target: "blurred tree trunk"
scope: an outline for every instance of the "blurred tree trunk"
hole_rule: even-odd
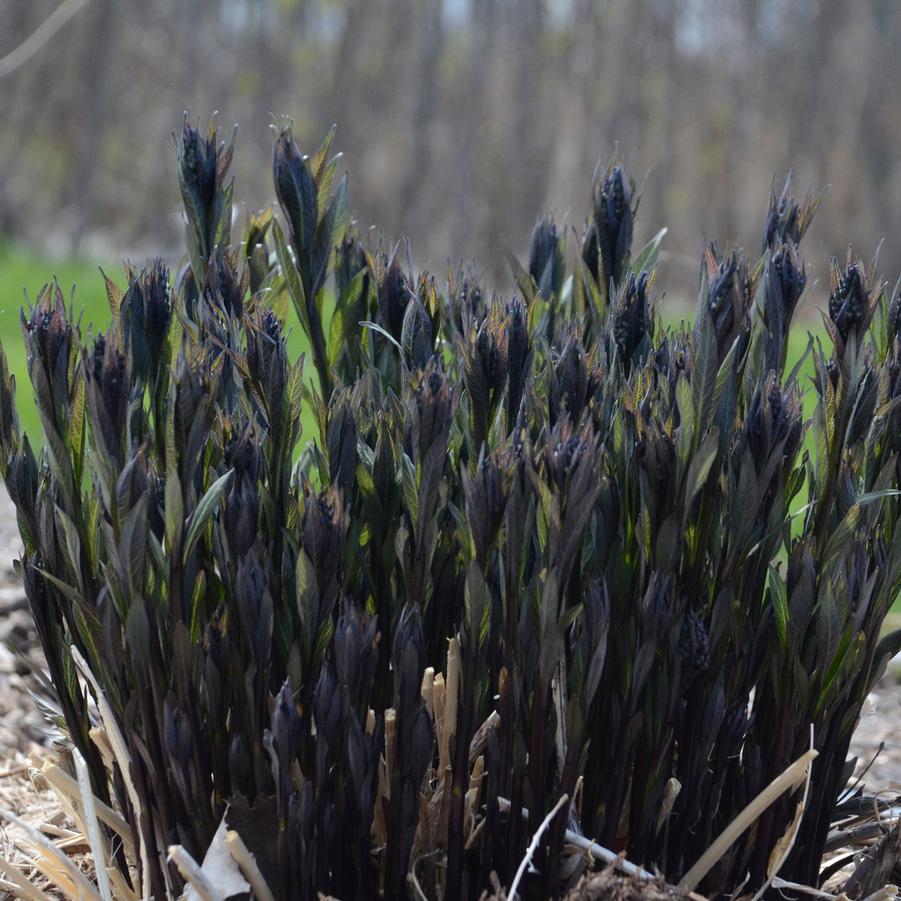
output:
[[[31,84],[35,79],[33,68],[29,68],[15,73],[8,79],[20,89],[9,91],[9,83],[2,87],[9,92],[6,96],[5,124],[8,131],[0,137],[0,165],[8,177],[0,179],[0,239],[8,234],[15,235],[21,228],[22,212],[14,181],[8,174],[15,171],[13,164],[15,159],[21,152],[20,142],[14,137],[19,131],[20,123],[27,121],[27,116],[34,92]],[[0,55],[7,53],[27,35],[31,34],[39,21],[33,3],[22,0],[0,10],[0,32],[5,36],[0,51]]]
[[[331,100],[332,118],[338,126],[341,139],[351,145],[356,143],[357,133],[354,128],[353,116],[357,91],[358,61],[361,46],[366,30],[364,24],[368,0],[348,0],[343,4],[345,11],[341,31],[336,50],[332,77]]]
[[[511,7],[513,49],[516,74],[512,94],[513,125],[509,141],[512,180],[508,183],[514,214],[511,225],[521,230],[544,208],[549,174],[549,163],[546,152],[547,142],[555,138],[553,130],[544,127],[543,118],[545,114],[543,74],[544,33],[546,18],[545,0],[520,0]]]
[[[605,140],[598,123],[601,88],[602,62],[606,57],[603,51],[603,23],[607,18],[607,10],[600,10],[594,0],[574,0],[570,25],[570,40],[567,64],[568,73],[562,91],[571,100],[559,103],[558,134],[566,138],[557,142],[557,179],[562,182],[571,180],[571,173],[579,173],[578,182],[571,184],[569,197],[577,199],[578,207],[587,210],[590,190],[590,178],[600,155],[606,151]]]
[[[203,31],[204,0],[181,0],[177,6],[177,14],[159,23],[165,30],[173,48],[176,64],[171,72],[172,82],[164,92],[169,100],[163,112],[157,118],[162,128],[177,135],[181,125],[180,116],[183,111],[195,119],[199,113],[199,86],[201,54],[193,51],[199,36]],[[142,222],[157,220],[165,211],[160,209],[160,198],[176,196],[175,150],[170,142],[168,153],[158,153],[151,164],[148,175],[148,190],[142,194],[139,215]]]
[[[497,0],[471,0],[470,21],[462,79],[462,92],[458,99],[459,112],[455,124],[454,133],[463,137],[456,142],[448,164],[457,189],[451,192],[453,208],[450,226],[450,245],[454,254],[463,253],[466,240],[472,233],[485,234],[483,209],[480,203],[480,172],[477,163],[484,155],[491,131],[490,123],[486,122],[486,111],[490,98],[489,77],[493,61],[491,49],[497,42]]]
[[[901,163],[892,149],[901,123],[901,100],[888,88],[899,80],[897,0],[672,0],[234,0],[92,0],[77,20],[2,84],[4,130],[0,131],[0,228],[49,245],[66,235],[74,245],[99,224],[121,245],[135,241],[164,250],[178,233],[174,154],[166,139],[186,108],[204,128],[216,108],[224,128],[239,120],[242,130],[235,166],[239,201],[250,207],[270,202],[268,115],[292,114],[306,147],[333,121],[352,176],[351,208],[365,223],[381,223],[390,237],[415,232],[414,257],[433,266],[449,253],[481,259],[492,287],[509,287],[504,246],[524,255],[533,218],[544,207],[578,227],[589,203],[591,170],[617,146],[644,195],[636,240],[665,223],[668,259],[695,259],[702,234],[756,248],[770,179],[795,166],[801,189],[829,181],[834,189],[806,244],[812,279],[823,283],[827,253],[843,254],[849,232],[860,252],[868,253],[884,235],[883,268],[901,266]],[[0,5],[0,45],[15,48],[59,4],[59,0],[8,0]],[[670,296],[694,293],[697,265],[672,270]]]
[[[78,129],[79,142],[68,196],[75,212],[72,240],[73,250],[78,252],[85,228],[93,221],[97,198],[97,175],[102,166],[103,150],[112,111],[112,88],[114,84],[116,53],[119,36],[118,32],[123,4],[114,0],[95,0],[90,11],[91,21],[83,47],[81,91],[86,105],[81,121],[83,126]]]
[[[422,192],[418,188],[429,183],[433,163],[430,153],[433,121],[435,116],[438,96],[438,76],[444,36],[443,28],[444,0],[423,0],[420,12],[423,22],[420,32],[420,49],[415,78],[416,90],[413,114],[410,124],[411,138],[408,161],[401,189],[401,208],[415,221],[421,208]]]

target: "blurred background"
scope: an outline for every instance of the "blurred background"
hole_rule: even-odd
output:
[[[901,13],[895,0],[266,0],[1,0],[0,5],[0,283],[19,303],[23,283],[33,291],[51,270],[74,279],[87,272],[92,293],[101,291],[93,264],[152,254],[178,256],[182,235],[172,133],[186,110],[205,127],[214,109],[226,130],[240,122],[235,161],[236,197],[246,212],[273,201],[270,165],[272,116],[292,116],[300,142],[312,150],[333,121],[350,176],[350,206],[364,227],[378,223],[389,239],[409,235],[416,263],[444,273],[448,259],[471,258],[482,263],[488,281],[509,290],[502,248],[525,254],[536,214],[544,209],[582,229],[594,166],[618,150],[642,191],[637,244],[668,225],[659,283],[673,303],[693,297],[703,235],[758,253],[768,192],[793,166],[799,190],[831,184],[831,191],[804,246],[810,270],[820,283],[807,293],[816,305],[825,301],[829,254],[846,255],[848,241],[868,260],[882,239],[881,270],[892,283],[901,267]]]

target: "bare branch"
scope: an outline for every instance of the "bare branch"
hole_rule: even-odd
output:
[[[6,55],[0,59],[0,78],[7,76],[23,65],[32,57],[76,14],[88,4],[89,0],[66,0],[58,7],[21,43]]]

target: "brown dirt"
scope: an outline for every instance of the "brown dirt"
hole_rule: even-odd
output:
[[[885,675],[871,693],[866,702],[852,742],[851,753],[858,757],[858,771],[879,753],[863,780],[868,789],[874,792],[883,791],[901,791],[901,682],[901,662],[896,660],[889,667]],[[880,745],[884,745],[884,750],[879,751]]]
[[[668,885],[661,878],[652,882],[622,875],[611,867],[607,867],[603,871],[586,874],[566,897],[566,901],[598,901],[603,898],[607,901],[690,901],[698,896],[693,896]]]

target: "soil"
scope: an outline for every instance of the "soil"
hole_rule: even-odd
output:
[[[586,874],[566,897],[566,901],[598,901],[603,898],[609,901],[692,901],[698,897],[681,891],[667,884],[661,879],[650,882],[626,876],[618,872],[612,867],[608,867],[601,871]]]

